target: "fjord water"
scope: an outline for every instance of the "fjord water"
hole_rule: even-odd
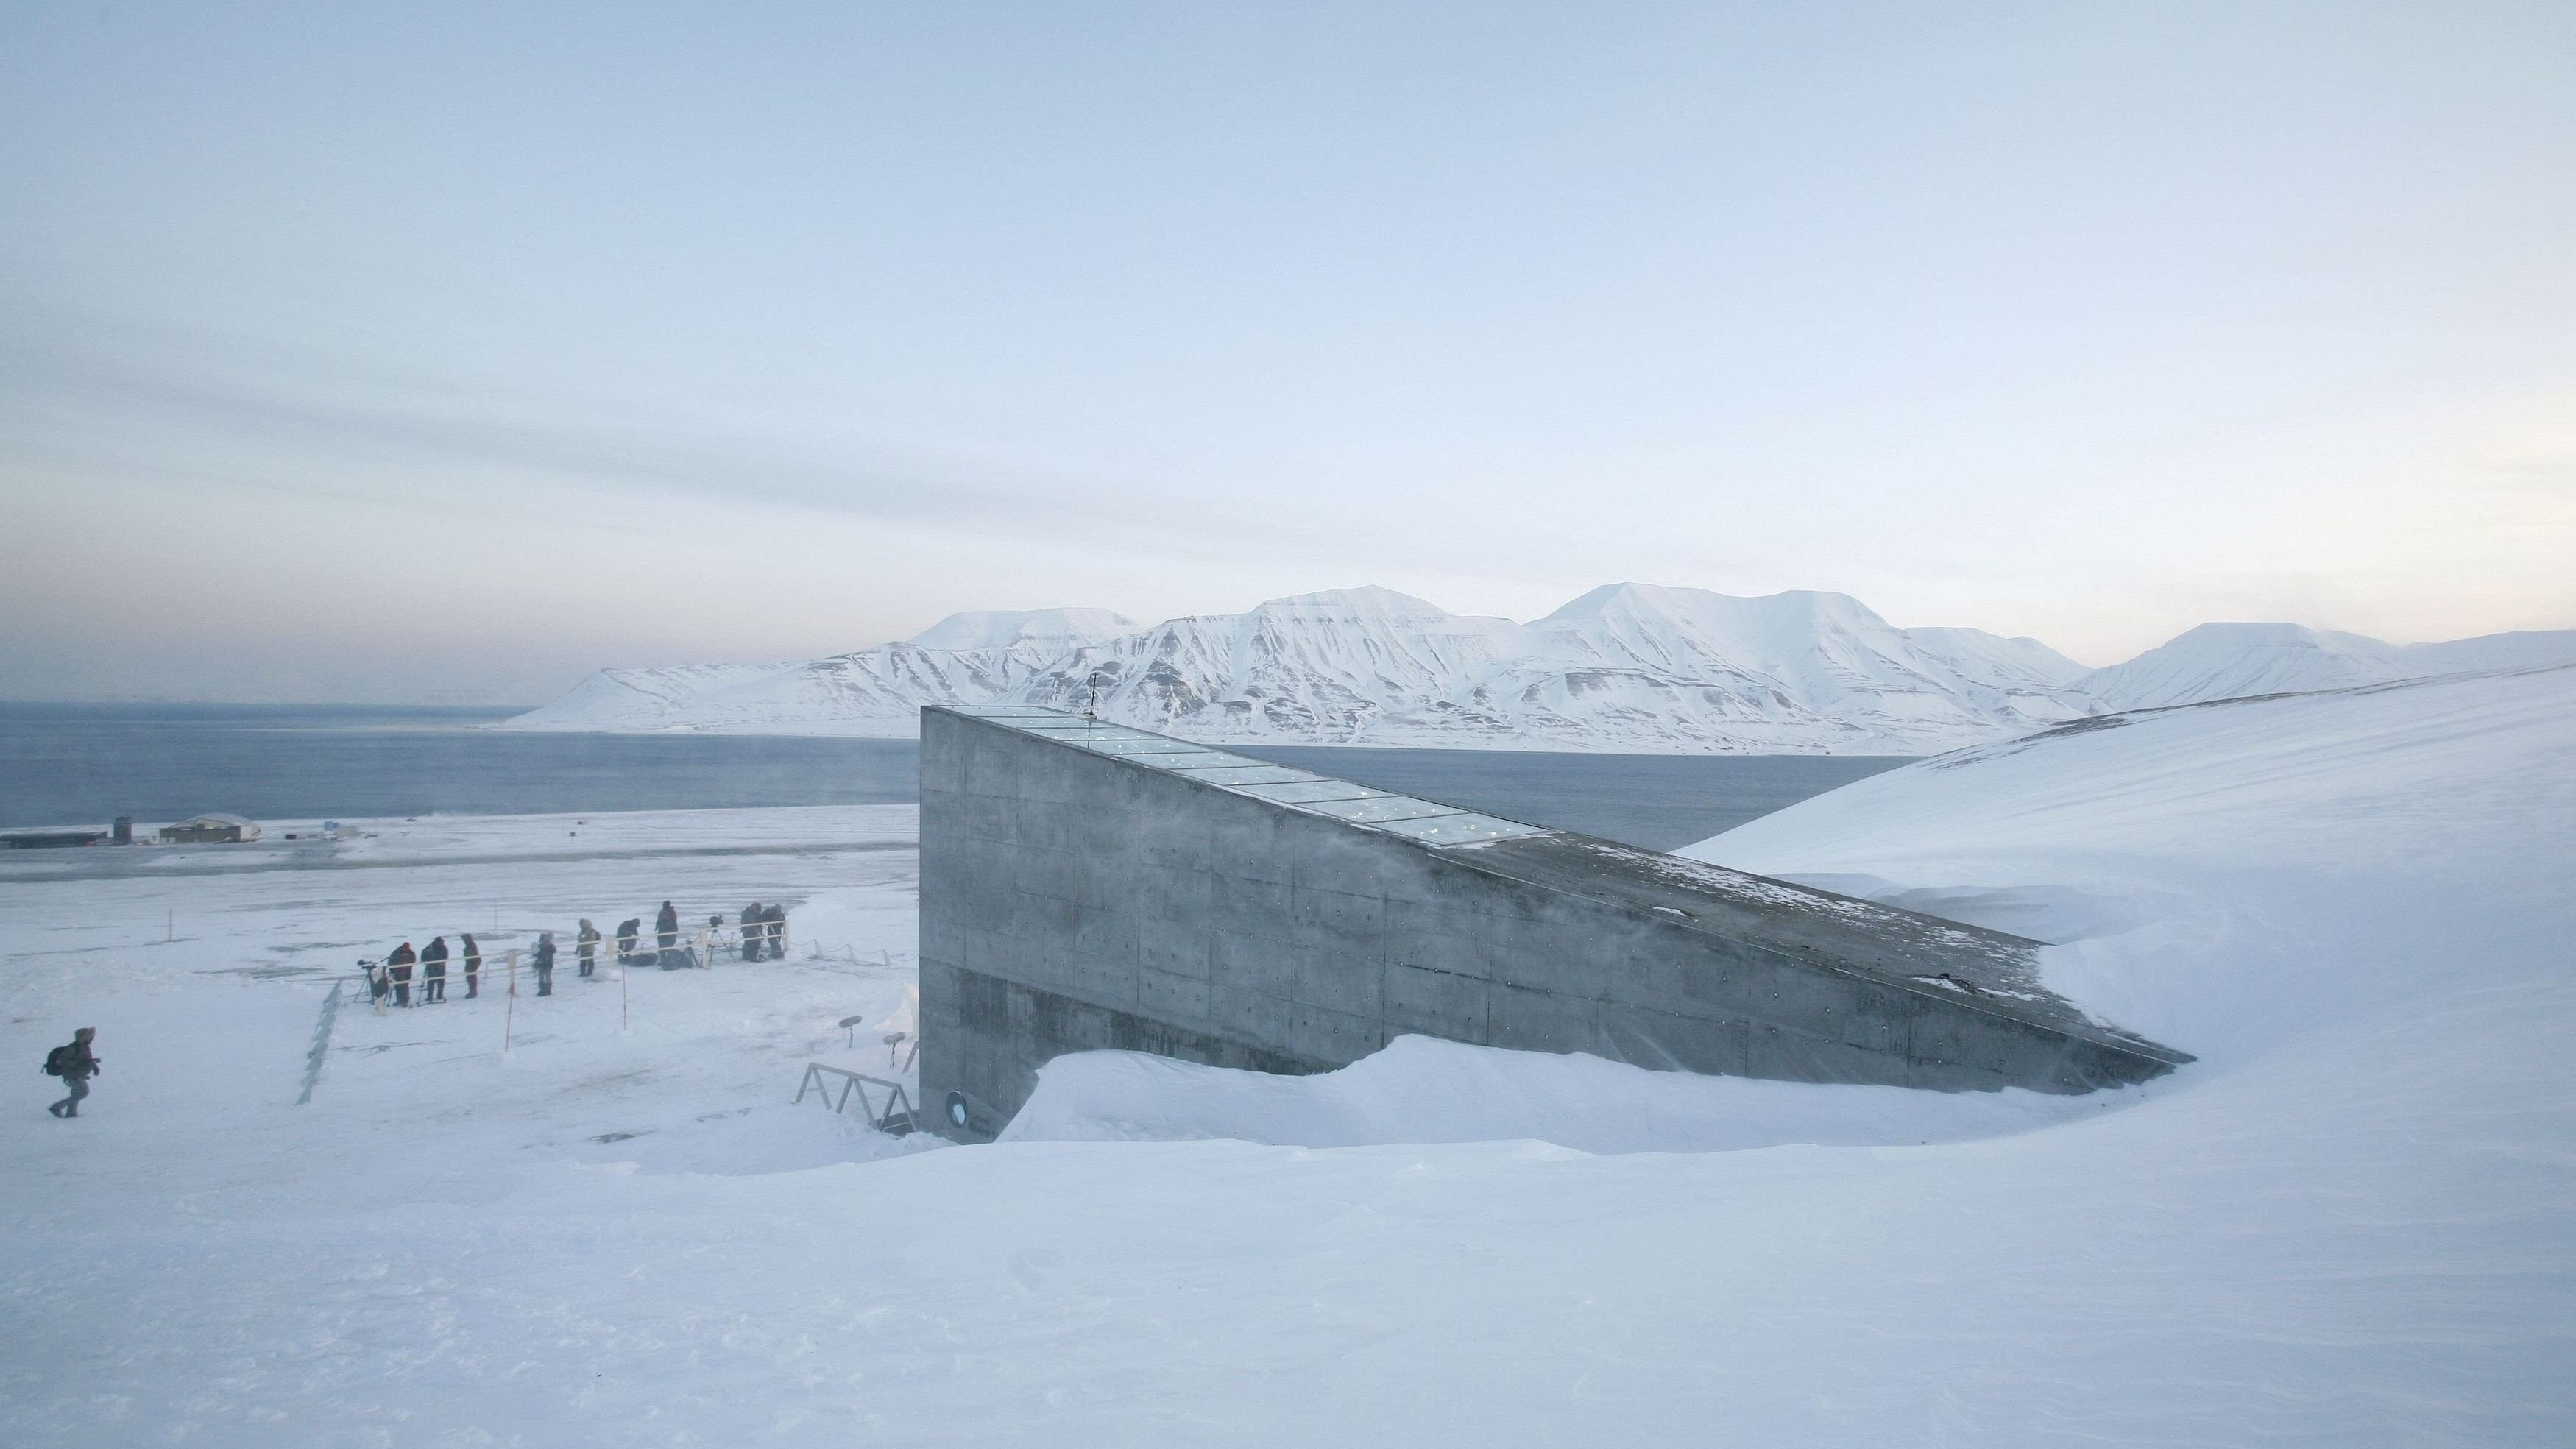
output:
[[[508,709],[205,705],[117,706],[12,704],[0,712],[0,826],[101,825],[117,814],[155,822],[216,810],[262,818],[520,814],[909,802],[917,797],[917,751],[910,741],[618,734],[527,735],[478,728],[518,712]]]
[[[506,732],[480,728],[517,712],[509,709],[290,706],[0,704],[0,827],[102,825],[118,814],[153,823],[217,810],[259,818],[520,814],[907,803],[918,800],[918,749],[914,741],[753,735]],[[1892,757],[1630,755],[1392,748],[1284,747],[1241,750],[1279,763],[1528,821],[1663,850],[1692,841],[1905,761]]]

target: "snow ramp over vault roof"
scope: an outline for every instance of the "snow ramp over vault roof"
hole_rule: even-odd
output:
[[[2040,984],[2034,941],[1801,886],[1363,786],[1138,730],[1026,705],[922,710],[922,1088],[935,1111],[955,1092],[970,1116],[959,1135],[992,1136],[1033,1090],[1036,1068],[1061,1053],[1108,1047],[1278,1073],[1340,1068],[1408,1032],[1523,1050],[1585,1052],[1646,1067],[1791,1080],[2080,1092],[2159,1076],[2190,1056],[2095,1021]]]

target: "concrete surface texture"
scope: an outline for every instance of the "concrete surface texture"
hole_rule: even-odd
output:
[[[2035,942],[1568,832],[1553,831],[1036,707],[930,708],[922,723],[921,1078],[925,1103],[953,1136],[987,1138],[1027,1099],[1037,1066],[1066,1051],[1115,1048],[1274,1072],[1314,1072],[1349,1064],[1407,1032],[1517,1049],[1590,1053],[1647,1067],[1794,1080],[2079,1092],[2156,1077],[2188,1056],[2094,1022],[2038,982]]]

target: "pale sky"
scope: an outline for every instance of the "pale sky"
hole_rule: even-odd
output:
[[[1462,611],[1531,618],[1604,581],[1850,592],[1900,625],[1975,625],[2112,663],[2205,619],[2283,619],[2407,641],[2576,624],[2576,5],[1122,5],[6,6],[0,32],[0,697],[539,702],[600,665],[813,657],[912,633],[955,609],[1096,605],[1148,620],[1375,582]]]

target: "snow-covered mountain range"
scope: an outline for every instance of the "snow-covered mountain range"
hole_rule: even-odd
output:
[[[1368,587],[1278,598],[1241,614],[1184,616],[1148,627],[1101,609],[956,614],[911,639],[809,662],[604,670],[505,728],[536,730],[670,730],[906,737],[923,703],[1036,703],[1217,743],[1321,743],[1651,752],[1921,754],[1999,739],[2086,714],[2576,658],[2576,631],[2503,635],[2410,647],[2283,624],[2206,624],[2126,663],[2091,672],[2037,641],[1960,628],[1898,629],[1848,595],[1799,591],[1749,599],[1684,588],[1621,584],[1599,587],[1535,622],[1453,614],[1393,590]]]
[[[2126,662],[2094,671],[2077,683],[2111,710],[2183,704],[2226,698],[2320,690],[2489,669],[2534,666],[2576,659],[2576,630],[2503,633],[2454,641],[2397,646],[2356,634],[2313,630],[2287,623],[2212,623],[2199,626]]]

